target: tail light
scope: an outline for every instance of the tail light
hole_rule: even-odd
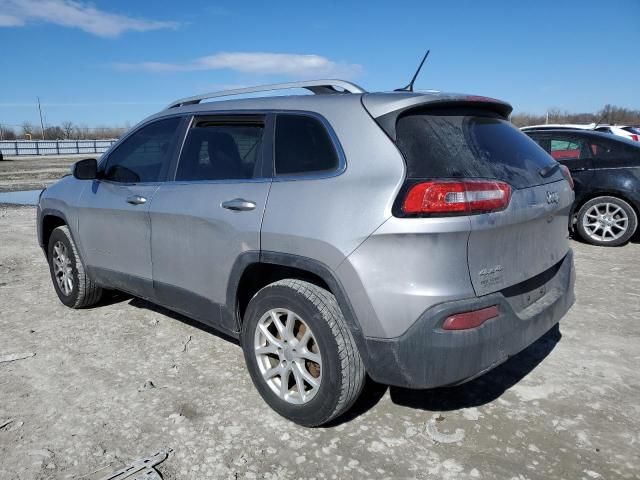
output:
[[[402,213],[407,215],[424,214],[469,214],[484,213],[502,210],[506,208],[509,202],[511,190],[510,186],[506,183],[498,181],[486,181],[466,180],[464,181],[430,181],[418,183],[410,187],[406,194],[402,203]]]
[[[568,168],[564,165],[560,165],[560,169],[565,179],[569,184],[572,190],[574,190],[574,182],[572,178],[571,174]]]
[[[478,327],[488,320],[497,317],[499,314],[499,309],[496,305],[489,307],[474,311],[456,314],[447,317],[443,323],[442,329],[447,330],[464,330]]]
[[[635,141],[639,141],[639,136],[635,134],[632,134],[631,137],[631,139]]]

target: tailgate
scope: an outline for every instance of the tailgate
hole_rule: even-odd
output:
[[[517,284],[541,273],[562,260],[568,251],[568,230],[570,209],[574,196],[557,163],[540,147],[497,113],[464,108],[424,108],[401,113],[396,124],[396,144],[407,162],[407,179],[409,183],[437,180],[496,180],[509,184],[510,200],[504,211],[477,212],[468,216],[471,226],[467,249],[467,257],[471,282],[477,295],[485,295]]]
[[[471,281],[477,295],[485,295],[519,283],[543,272],[559,262],[568,253],[568,219],[574,195],[566,181],[556,182],[513,191],[510,203],[506,210],[500,212],[471,216],[471,232],[468,243],[468,261]]]

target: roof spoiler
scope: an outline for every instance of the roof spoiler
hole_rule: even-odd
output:
[[[317,95],[320,94],[336,94],[353,93],[357,94],[366,93],[366,90],[356,84],[342,80],[325,79],[321,80],[315,80],[284,83],[266,85],[250,87],[207,93],[195,96],[178,99],[167,106],[168,109],[188,105],[197,104],[204,100],[208,99],[253,93],[274,91],[287,89],[300,88],[306,89]]]
[[[430,99],[427,101],[419,101],[419,96],[416,102],[408,106],[401,107],[376,117],[372,111],[370,111],[374,119],[390,138],[395,142],[396,140],[396,124],[399,117],[411,111],[448,108],[470,108],[479,109],[495,113],[507,120],[512,110],[512,105],[493,98],[478,96],[461,96],[445,97],[441,99]]]

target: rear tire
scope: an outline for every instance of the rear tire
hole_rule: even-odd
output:
[[[52,281],[56,292],[61,302],[68,307],[76,309],[88,307],[98,303],[102,295],[102,289],[93,282],[87,275],[67,225],[54,228],[49,239],[47,253]]]
[[[636,212],[627,202],[619,198],[611,196],[601,196],[590,200],[581,207],[577,215],[576,228],[581,238],[591,244],[601,246],[618,246],[624,244],[634,235],[637,228],[638,220]]]
[[[247,366],[255,387],[268,405],[282,416],[300,425],[312,427],[327,423],[347,411],[357,399],[365,383],[365,369],[351,333],[333,295],[326,290],[308,282],[292,279],[286,279],[270,284],[262,289],[252,298],[245,313],[241,336],[241,341]]]

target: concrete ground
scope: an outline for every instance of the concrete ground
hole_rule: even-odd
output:
[[[82,154],[80,155],[56,156],[7,156],[0,163],[0,192],[42,189],[64,175],[70,173],[70,166],[76,161],[94,156],[97,154]]]
[[[64,308],[54,293],[44,258],[35,239],[35,211],[34,207],[0,207],[0,479],[97,479],[163,448],[174,449],[158,469],[166,479],[418,478],[423,479],[627,479],[640,477],[640,244],[632,243],[620,248],[599,248],[572,241],[577,259],[577,302],[559,328],[492,372],[463,386],[432,391],[411,391],[370,384],[351,413],[327,428],[305,429],[288,422],[269,410],[253,388],[238,345],[182,317],[130,297],[116,297],[95,308],[77,311]]]

